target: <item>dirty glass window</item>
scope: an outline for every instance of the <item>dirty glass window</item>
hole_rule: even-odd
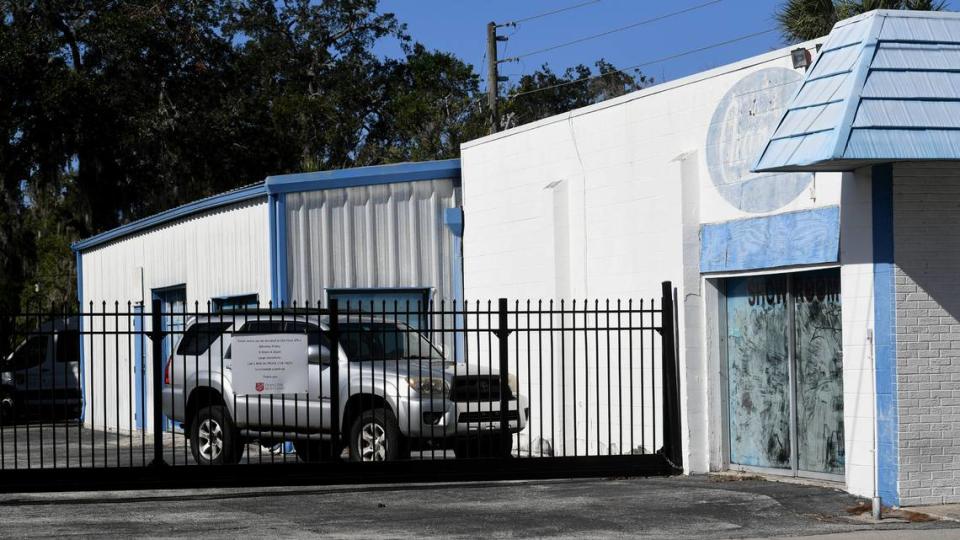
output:
[[[838,269],[794,274],[792,286],[795,310],[797,401],[797,447],[798,469],[808,471],[842,475],[844,469],[843,381],[842,376],[840,278]]]
[[[231,323],[225,322],[219,323],[199,323],[195,324],[186,330],[177,350],[177,355],[189,355],[193,356],[198,355],[205,354],[213,343],[231,326]]]
[[[774,468],[791,468],[788,335],[787,276],[759,276],[729,279],[726,286],[727,318],[727,351],[730,457],[732,463],[751,466]]]

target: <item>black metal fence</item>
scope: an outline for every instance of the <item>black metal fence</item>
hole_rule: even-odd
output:
[[[674,291],[664,282],[662,298],[637,301],[515,301],[414,304],[329,302],[326,306],[297,305],[214,312],[207,306],[163,312],[161,305],[92,305],[80,312],[36,312],[17,315],[11,326],[19,329],[18,346],[4,361],[0,390],[0,475],[48,469],[58,471],[95,470],[126,471],[134,476],[148,470],[190,470],[238,464],[321,463],[324,471],[355,467],[354,462],[385,461],[376,471],[417,462],[416,470],[442,465],[444,471],[469,470],[475,477],[508,463],[546,463],[554,475],[564,475],[580,465],[642,463],[647,471],[667,473],[681,467]]]

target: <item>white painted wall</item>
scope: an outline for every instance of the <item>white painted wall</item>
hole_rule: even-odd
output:
[[[270,300],[269,225],[266,199],[259,199],[213,210],[132,235],[82,253],[82,302],[86,313],[92,301],[94,314],[104,311],[104,301],[108,313],[116,313],[115,302],[119,303],[119,311],[129,313],[133,305],[144,301],[146,311],[150,312],[151,290],[185,284],[189,310],[208,311],[208,303],[212,297],[256,293],[263,302]],[[85,421],[88,426],[130,429],[134,396],[134,345],[132,336],[116,336],[86,335],[84,339],[86,408]],[[125,332],[132,329],[132,317],[94,316],[83,321],[84,332],[115,331]],[[150,341],[145,340],[146,367],[151,365]],[[145,384],[149,404],[150,372],[147,368]],[[149,417],[144,425],[153,426]]]
[[[841,217],[841,290],[845,449],[846,457],[845,472],[847,488],[851,493],[867,497],[873,496],[874,480],[874,435],[875,405],[873,360],[874,356],[874,315],[872,197],[871,171],[869,167],[853,173],[843,173]]]
[[[684,279],[685,269],[698,260],[699,243],[690,236],[691,215],[702,224],[840,204],[841,174],[819,174],[806,189],[778,208],[764,212],[747,212],[726,201],[714,184],[707,161],[709,131],[728,134],[730,143],[740,154],[728,156],[735,167],[752,157],[748,147],[737,138],[764,139],[766,135],[717,124],[714,117],[719,103],[745,76],[766,68],[792,69],[789,49],[783,49],[466,143],[462,147],[465,224],[464,255],[466,297],[480,299],[500,297],[546,299],[601,298],[659,298],[661,281],[670,280],[679,288],[681,322],[705,327],[701,280]],[[687,341],[681,327],[681,370],[685,457],[688,471],[703,472],[709,470],[710,441],[722,426],[710,422],[705,338]],[[744,118],[754,114],[778,117],[786,100],[764,101],[761,92],[749,90],[731,96]],[[684,176],[696,176],[699,192],[681,195]],[[697,160],[694,169],[681,167],[677,157]],[[700,312],[689,316],[683,312],[685,303]],[[685,207],[683,201],[697,205],[696,211]]]

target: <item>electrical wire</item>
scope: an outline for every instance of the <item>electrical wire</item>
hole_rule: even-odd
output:
[[[583,7],[598,3],[602,0],[589,0],[581,3],[535,15],[519,19],[498,25],[499,26],[515,26],[522,23],[537,19]]]
[[[512,62],[528,56],[536,55],[606,36],[663,20],[701,9],[723,2],[725,0],[709,0],[709,1],[690,7],[640,21],[624,26],[596,34],[580,38],[548,47],[531,51],[512,57],[501,60],[498,62]]]
[[[744,35],[735,38],[698,48],[689,50],[615,70],[592,76],[560,83],[540,88],[515,93],[506,97],[509,99],[513,99],[517,97],[549,90],[574,84],[593,80],[617,73],[623,73],[653,64],[664,62],[678,58],[724,46],[777,31],[776,27],[765,30]]]

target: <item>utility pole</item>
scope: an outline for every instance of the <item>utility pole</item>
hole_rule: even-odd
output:
[[[487,57],[488,61],[487,72],[487,98],[490,115],[490,133],[496,133],[499,128],[498,93],[498,83],[507,79],[506,77],[500,78],[498,72],[498,66],[501,61],[497,59],[497,42],[509,40],[506,36],[497,36],[497,28],[501,26],[515,26],[515,23],[508,23],[503,25],[499,25],[494,22],[489,22],[487,26]]]
[[[497,26],[495,22],[489,22],[487,26],[487,55],[488,61],[487,72],[487,95],[488,107],[490,115],[490,133],[497,133],[499,126],[498,97],[498,85],[499,79],[498,75],[497,42]]]

